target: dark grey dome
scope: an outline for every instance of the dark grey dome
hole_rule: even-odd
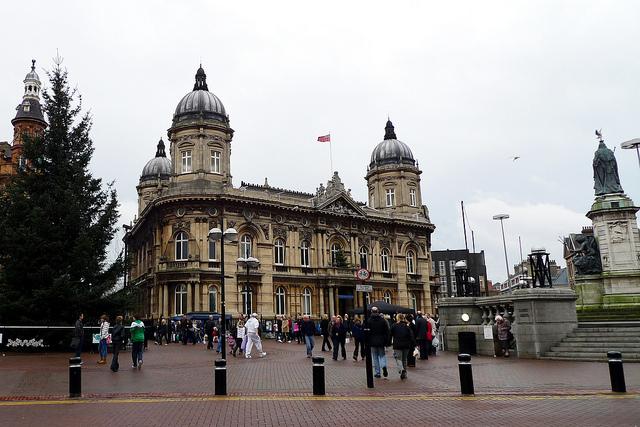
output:
[[[157,148],[156,156],[152,159],[144,166],[140,180],[141,182],[146,180],[159,178],[162,179],[168,179],[172,173],[172,168],[171,161],[166,156],[164,143],[162,139],[160,139]]]
[[[218,97],[212,93],[208,91],[208,87],[206,83],[206,75],[201,66],[196,73],[196,81],[192,92],[185,95],[177,105],[173,118],[174,124],[186,119],[199,117],[208,118],[219,120],[226,122],[228,120],[224,106]]]
[[[388,119],[385,129],[385,139],[375,147],[372,153],[371,158],[370,167],[386,165],[387,164],[405,164],[415,166],[415,160],[411,151],[408,145],[398,140],[397,140],[392,122]]]

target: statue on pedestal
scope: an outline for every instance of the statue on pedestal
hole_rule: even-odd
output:
[[[617,163],[613,151],[606,146],[602,137],[601,129],[594,131],[599,141],[599,146],[595,153],[593,162],[594,178],[594,188],[596,196],[614,193],[623,193],[618,173]]]
[[[598,274],[602,272],[602,266],[598,244],[594,236],[581,234],[573,235],[575,249],[573,260],[576,275]]]

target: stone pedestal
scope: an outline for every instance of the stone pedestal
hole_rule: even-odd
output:
[[[462,331],[475,333],[476,349],[478,354],[487,355],[495,355],[494,338],[485,336],[485,329],[495,337],[496,333],[494,324],[495,314],[503,314],[512,324],[512,332],[516,341],[516,353],[518,357],[536,358],[541,356],[570,332],[577,327],[576,302],[576,293],[569,289],[535,288],[515,290],[511,295],[492,296],[494,297],[444,298],[439,301],[439,314],[443,328],[445,350],[459,352],[459,335]],[[463,320],[463,313],[469,316],[468,321]]]
[[[552,345],[556,344],[577,327],[576,300],[576,293],[569,289],[535,288],[531,289],[521,289],[513,292],[513,299],[515,319],[513,323],[512,331],[516,339],[518,356],[528,358],[538,358],[550,349]]]
[[[599,280],[591,276],[576,276],[576,290],[579,294],[578,308],[582,310],[598,307],[605,309],[620,309],[636,307],[640,306],[640,236],[637,224],[636,213],[640,208],[634,206],[633,202],[626,194],[619,193],[597,196],[587,216],[592,220],[594,233],[598,243],[602,265],[602,273]]]

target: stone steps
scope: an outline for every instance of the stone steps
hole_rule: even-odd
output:
[[[617,323],[610,322],[582,323],[557,344],[551,347],[549,351],[543,355],[542,359],[597,361],[607,361],[607,351],[620,351],[624,361],[635,362],[640,362],[640,322]]]

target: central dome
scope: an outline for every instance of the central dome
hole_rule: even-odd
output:
[[[157,146],[157,151],[155,157],[150,160],[144,167],[141,176],[140,181],[160,179],[168,179],[172,173],[171,161],[166,156],[164,141],[161,138]]]
[[[196,74],[194,87],[192,92],[188,93],[181,99],[176,108],[173,118],[174,125],[185,120],[197,118],[213,119],[225,122],[228,122],[226,111],[222,103],[218,97],[209,91],[206,82],[206,75],[201,65]]]
[[[385,135],[384,140],[377,145],[374,149],[371,156],[370,168],[371,168],[388,164],[405,164],[415,166],[415,160],[411,151],[408,145],[398,140],[397,139],[392,122],[388,119],[385,129]]]

